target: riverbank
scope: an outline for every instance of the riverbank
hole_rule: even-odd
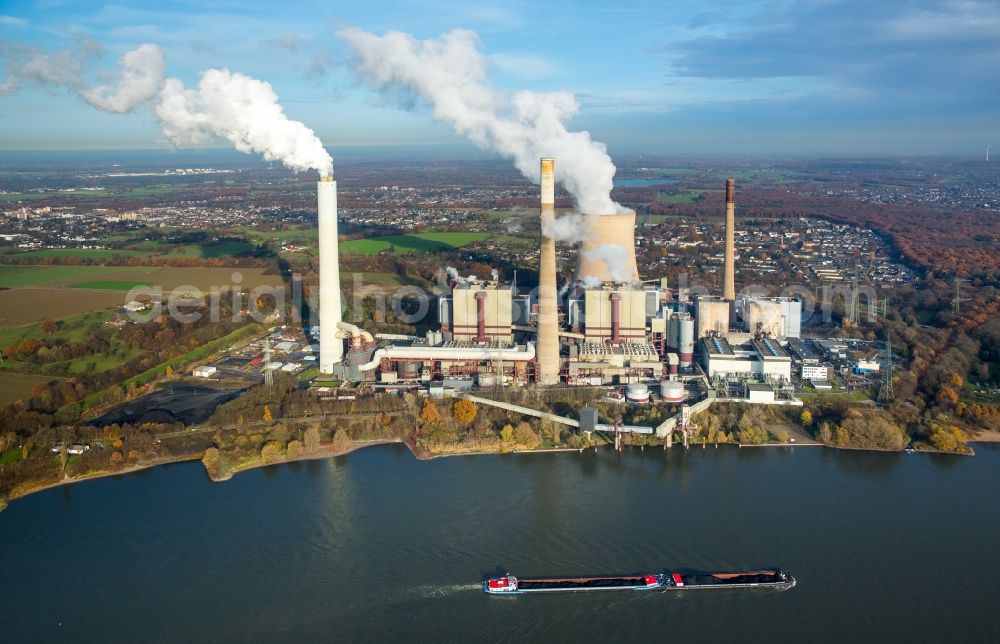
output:
[[[269,466],[295,462],[327,459],[345,455],[368,447],[404,443],[415,459],[423,461],[460,456],[484,456],[489,455],[582,452],[589,450],[598,450],[604,447],[613,449],[612,444],[593,445],[582,448],[556,447],[529,449],[492,450],[472,449],[465,451],[458,450],[440,453],[419,448],[411,442],[398,438],[389,439],[353,440],[345,446],[323,445],[316,450],[291,459],[285,458],[264,461],[260,456],[239,464],[216,476],[208,475],[215,482],[224,482],[230,480],[238,473]],[[35,485],[29,482],[13,489],[6,499],[0,497],[0,512],[11,502],[31,494],[58,487],[102,478],[122,476],[165,465],[202,459],[203,453],[189,453],[129,466],[116,471],[106,470],[95,470],[78,477],[65,477],[56,481],[48,480]],[[721,445],[729,445],[739,448],[762,447],[825,447],[847,451],[901,453],[897,450],[884,450],[873,448],[843,447],[824,444],[820,442],[790,442],[786,443],[743,444],[735,443],[712,443],[716,449]],[[983,432],[970,442],[1000,442],[1000,432]],[[692,443],[688,449],[707,448],[707,444]],[[952,453],[929,450],[920,450],[921,453]],[[625,446],[638,448],[644,452],[645,446]],[[676,444],[674,448],[682,448]]]

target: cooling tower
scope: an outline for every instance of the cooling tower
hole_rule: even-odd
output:
[[[624,214],[606,215],[583,215],[584,234],[579,251],[576,279],[584,282],[595,279],[604,282],[639,282],[639,277],[635,255],[635,212],[629,212]]]
[[[554,239],[546,235],[545,231],[551,229],[555,216],[554,160],[550,158],[542,158],[540,162],[541,186],[540,214],[541,220],[541,242],[539,272],[537,355],[539,369],[538,380],[541,385],[559,384],[559,350],[555,247]]]
[[[735,302],[735,287],[734,274],[735,270],[734,259],[735,251],[734,247],[735,191],[735,179],[729,178],[726,182],[726,211],[724,265],[723,298],[731,302]]]
[[[337,217],[336,184],[332,176],[322,175],[317,185],[318,197],[319,284],[320,347],[319,364],[320,373],[333,374],[334,365],[342,360],[343,352],[343,341],[337,338],[338,324],[341,320],[341,291],[339,273],[338,232]]]

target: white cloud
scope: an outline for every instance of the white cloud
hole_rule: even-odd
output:
[[[28,21],[22,18],[12,16],[4,15],[0,15],[0,26],[16,27],[20,27],[28,25]]]
[[[537,79],[550,77],[556,75],[560,70],[556,63],[544,57],[528,54],[497,53],[489,56],[490,63],[499,70],[524,78]]]

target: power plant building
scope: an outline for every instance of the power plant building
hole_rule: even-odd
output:
[[[701,338],[711,334],[726,336],[730,327],[731,302],[713,296],[698,296],[695,307],[696,337]]]
[[[440,320],[443,327],[449,329],[454,340],[461,340],[483,342],[497,340],[508,343],[513,341],[513,289],[510,285],[502,286],[495,282],[484,283],[463,281],[454,286],[450,297],[442,299],[438,309],[451,317]]]

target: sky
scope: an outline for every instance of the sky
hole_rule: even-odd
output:
[[[407,110],[368,89],[350,72],[350,50],[335,32],[350,26],[379,34],[395,29],[433,39],[457,27],[475,31],[490,62],[491,81],[502,90],[570,91],[581,104],[570,128],[587,130],[612,151],[669,154],[810,155],[882,155],[937,154],[981,156],[990,141],[1000,150],[1000,2],[993,0],[734,0],[716,4],[670,0],[648,1],[491,0],[487,2],[294,0],[278,2],[183,0],[113,4],[51,0],[0,0],[0,63],[13,48],[29,45],[52,51],[86,41],[102,52],[89,71],[92,83],[113,77],[122,53],[149,42],[166,52],[168,73],[192,85],[207,68],[228,68],[271,83],[288,115],[312,128],[327,146],[452,145],[463,141],[417,101]],[[152,115],[144,110],[125,115],[105,115],[64,89],[25,82],[15,92],[0,96],[0,149],[99,149],[168,147]]]

